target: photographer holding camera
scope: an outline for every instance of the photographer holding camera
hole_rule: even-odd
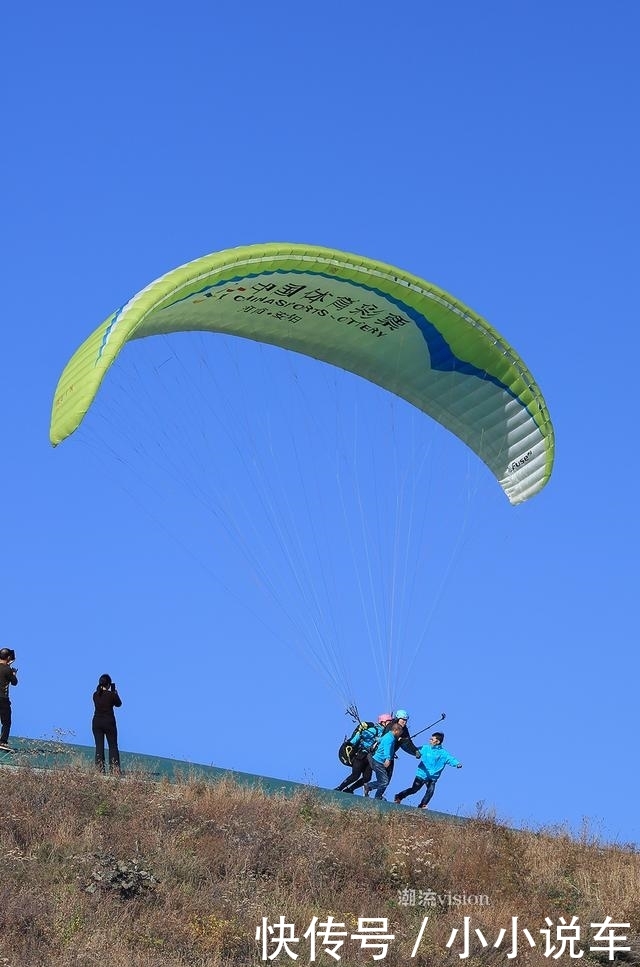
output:
[[[11,725],[11,702],[9,696],[9,685],[18,685],[17,668],[12,667],[12,663],[15,659],[15,653],[12,649],[2,648],[0,652],[0,722],[1,726],[0,737],[0,749],[10,749],[8,742]]]
[[[96,766],[101,772],[105,772],[105,751],[104,744],[106,736],[109,750],[109,772],[120,774],[120,762],[117,738],[117,729],[114,708],[122,706],[122,702],[118,694],[115,684],[109,674],[102,674],[99,679],[97,687],[93,695],[93,699],[95,710],[92,722],[92,729],[96,747],[95,760]]]

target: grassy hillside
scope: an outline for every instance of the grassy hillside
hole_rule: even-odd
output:
[[[582,948],[581,964],[640,963],[640,856],[631,849],[607,847],[565,835],[515,832],[483,817],[463,825],[437,822],[425,811],[400,806],[382,811],[370,807],[342,809],[305,789],[295,796],[272,795],[228,781],[150,781],[142,777],[101,778],[83,764],[52,771],[8,768],[0,770],[2,801],[0,903],[0,967],[159,967],[312,963],[314,933],[318,964],[450,965],[571,963]],[[560,957],[559,925],[575,916],[572,933],[581,935],[572,952],[568,943]],[[600,942],[594,937],[607,916],[631,927],[603,928]],[[385,922],[394,938],[382,954]],[[277,937],[296,936],[287,946],[278,952]],[[257,929],[272,926],[263,947]],[[630,939],[606,941],[610,933]],[[465,958],[465,922],[470,941]],[[550,945],[546,947],[542,928],[549,931]],[[518,950],[514,953],[514,916]]]

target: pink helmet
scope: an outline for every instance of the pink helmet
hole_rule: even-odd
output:
[[[386,711],[385,713],[381,713],[378,717],[378,723],[383,724],[392,721],[392,715]]]

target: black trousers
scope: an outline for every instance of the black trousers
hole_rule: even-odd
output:
[[[408,796],[418,792],[423,786],[426,787],[424,794],[419,806],[424,807],[429,803],[435,791],[436,784],[437,780],[429,778],[429,779],[416,776],[411,787],[400,792],[395,798],[397,801],[401,801]]]
[[[0,697],[0,722],[1,726],[0,737],[0,743],[7,744],[10,732],[12,718],[11,715],[11,700],[7,697]]]
[[[368,754],[365,752],[355,754],[352,761],[352,772],[337,788],[338,792],[347,790],[352,792],[361,787],[371,778],[372,770],[368,760]]]
[[[105,737],[107,741],[109,752],[109,772],[120,772],[120,762],[118,745],[117,740],[117,729],[115,720],[101,719],[93,718],[92,727],[96,747],[95,758],[95,764],[101,772],[105,772]]]

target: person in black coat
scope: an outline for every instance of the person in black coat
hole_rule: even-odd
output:
[[[118,694],[115,684],[109,674],[102,674],[100,678],[96,689],[93,695],[95,709],[92,721],[92,728],[96,747],[95,760],[96,766],[101,772],[105,773],[105,736],[108,744],[109,754],[109,771],[120,774],[120,762],[117,738],[117,729],[114,708],[122,707],[122,702]]]
[[[8,743],[12,719],[11,712],[11,701],[9,697],[9,687],[18,685],[17,670],[11,665],[15,658],[15,654],[13,650],[3,647],[0,651],[0,721],[1,725],[0,736],[0,748],[10,750]]]

